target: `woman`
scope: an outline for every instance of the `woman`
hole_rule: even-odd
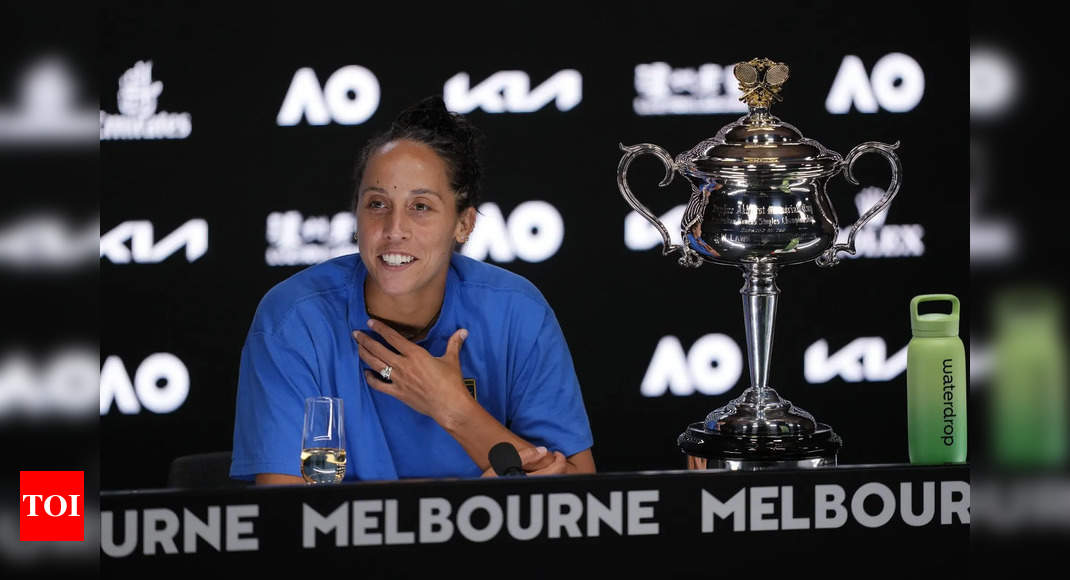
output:
[[[462,117],[448,112],[440,98],[430,97],[402,113],[388,131],[370,140],[357,163],[354,198],[360,254],[339,257],[302,271],[271,289],[258,306],[241,358],[231,476],[263,484],[300,483],[299,456],[305,397],[326,395],[343,398],[348,461],[346,479],[382,479],[492,475],[487,454],[493,445],[506,440],[519,449],[524,468],[529,474],[594,473],[595,467],[590,448],[593,440],[568,348],[553,312],[537,289],[522,277],[455,253],[474,228],[479,191],[478,131]]]

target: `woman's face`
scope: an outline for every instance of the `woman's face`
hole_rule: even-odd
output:
[[[436,294],[442,292],[454,244],[464,241],[474,226],[475,210],[467,207],[464,212],[457,213],[455,194],[450,187],[445,162],[427,145],[412,140],[398,140],[385,144],[368,160],[359,189],[356,213],[359,251],[375,289],[391,297],[424,300],[441,299]]]

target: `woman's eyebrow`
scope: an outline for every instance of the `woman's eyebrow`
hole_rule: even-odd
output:
[[[441,194],[434,190],[426,188],[416,188],[409,192],[409,196],[426,195],[432,195],[440,199],[444,199]],[[389,195],[386,189],[374,185],[372,186],[368,186],[361,190],[361,195],[370,191],[384,194],[385,195]]]
[[[442,200],[442,195],[433,190],[425,188],[418,188],[410,191],[410,195],[421,195],[428,194],[433,195]]]

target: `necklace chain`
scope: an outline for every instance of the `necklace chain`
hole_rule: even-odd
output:
[[[417,329],[413,326],[401,323],[377,315],[368,310],[368,316],[388,325],[408,340],[423,338],[436,322],[441,312],[441,308],[424,327]]]

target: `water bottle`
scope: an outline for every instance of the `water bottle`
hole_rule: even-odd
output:
[[[912,336],[907,349],[907,422],[910,462],[915,464],[965,463],[967,450],[966,368],[964,346],[958,335],[960,306],[958,298],[949,294],[929,294],[914,297],[910,303],[910,319]],[[936,313],[918,314],[918,307],[922,302],[946,301],[951,303],[951,314]]]
[[[1061,469],[1070,458],[1070,410],[1067,405],[1069,379],[1066,342],[1063,327],[1063,300],[1059,294],[1048,288],[1021,286],[1002,289],[993,299],[992,370],[989,400],[988,433],[996,466],[1013,470]]]

